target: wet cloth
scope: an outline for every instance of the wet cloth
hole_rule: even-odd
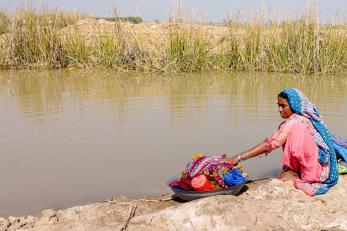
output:
[[[191,179],[186,171],[183,171],[181,175],[180,180],[178,182],[178,186],[179,184],[180,188],[187,190],[193,189],[191,185],[191,180],[193,179]]]
[[[227,187],[224,181],[223,174],[224,174],[230,171],[233,167],[233,165],[228,162],[227,163],[226,155],[221,155],[223,156],[203,156],[193,160],[187,164],[186,171],[188,175],[191,179],[202,174],[206,175],[210,180],[215,180],[222,187]]]
[[[289,104],[294,114],[281,124],[278,130],[271,136],[265,140],[269,152],[277,148],[282,145],[284,150],[282,158],[282,163],[297,172],[300,178],[296,179],[294,182],[295,187],[302,190],[309,195],[313,195],[324,194],[333,186],[337,183],[338,177],[336,155],[332,139],[317,109],[307,98],[303,93],[296,89],[292,88],[288,88],[283,91],[288,97]]]
[[[245,178],[241,172],[241,171],[237,169],[234,169],[228,173],[224,175],[224,181],[228,186],[232,186],[244,183],[245,182]]]

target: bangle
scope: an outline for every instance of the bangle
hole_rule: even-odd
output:
[[[238,162],[241,162],[242,160],[240,156],[240,154],[237,155],[238,159]]]

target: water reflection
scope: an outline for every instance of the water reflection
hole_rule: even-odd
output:
[[[346,78],[327,76],[297,76],[293,75],[256,73],[244,74],[237,73],[233,74],[220,74],[211,73],[170,76],[123,74],[113,73],[90,71],[49,71],[45,72],[27,71],[9,71],[0,73],[0,97],[14,97],[19,108],[24,115],[32,113],[43,114],[63,111],[65,101],[72,100],[76,106],[82,107],[84,102],[90,100],[96,100],[99,106],[111,109],[117,107],[119,113],[127,111],[126,107],[129,106],[129,98],[140,97],[168,97],[173,118],[184,116],[192,106],[201,109],[206,107],[206,100],[209,95],[224,95],[227,106],[231,105],[236,98],[243,110],[240,114],[259,113],[268,110],[270,105],[264,105],[265,102],[276,99],[276,95],[280,89],[289,86],[302,89],[309,98],[318,105],[322,111],[340,111],[346,92]]]
[[[179,172],[194,152],[202,152],[210,155],[216,154],[240,152],[259,142],[276,129],[280,121],[276,105],[276,95],[283,87],[299,87],[319,108],[329,128],[335,133],[346,137],[346,124],[343,117],[347,112],[347,81],[345,77],[327,76],[306,76],[258,73],[206,73],[189,75],[123,74],[89,70],[83,71],[0,71],[0,101],[1,117],[0,143],[1,149],[0,178],[3,190],[0,191],[0,216],[36,213],[44,208],[63,207],[100,200],[119,195],[137,196],[145,194],[158,194],[167,190],[164,183],[167,178]],[[273,175],[279,168],[280,150],[263,159],[256,158],[243,163],[253,179]]]

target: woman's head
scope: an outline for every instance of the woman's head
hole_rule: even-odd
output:
[[[290,106],[289,101],[288,95],[284,92],[282,92],[278,94],[278,110],[281,116],[281,117],[285,119],[290,117],[293,113],[293,111]]]
[[[285,116],[284,118],[288,118],[288,114],[289,116],[293,113],[295,113],[306,117],[315,121],[317,121],[323,124],[324,123],[317,108],[312,104],[304,94],[304,93],[299,90],[295,88],[286,88],[280,92],[278,96],[279,104],[280,107],[280,104],[288,104],[290,108],[292,113],[290,114],[289,109],[287,109],[287,112],[281,113],[281,110],[280,112],[282,117]]]

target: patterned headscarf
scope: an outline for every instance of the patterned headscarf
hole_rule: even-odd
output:
[[[318,158],[320,163],[325,165],[330,164],[330,169],[329,178],[318,188],[315,194],[322,194],[328,191],[330,187],[334,186],[337,183],[338,177],[336,158],[336,155],[331,135],[326,127],[320,114],[316,107],[314,106],[302,92],[297,89],[293,88],[286,88],[281,93],[287,94],[289,105],[293,112],[300,115],[307,117],[309,119],[316,130],[318,135],[314,137],[314,139],[319,148]]]

